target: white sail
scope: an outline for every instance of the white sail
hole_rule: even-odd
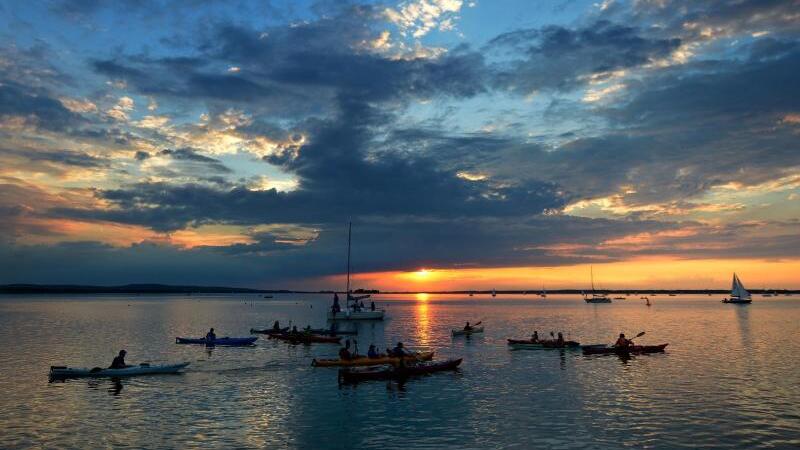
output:
[[[747,299],[751,299],[751,295],[745,288],[736,274],[734,272],[732,283],[731,298]]]

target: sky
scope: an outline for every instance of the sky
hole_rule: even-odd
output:
[[[62,0],[0,1],[0,283],[58,283],[91,284],[168,283],[307,289],[343,288],[346,265],[348,222],[353,224],[352,266],[355,287],[397,290],[587,288],[591,269],[597,285],[607,288],[727,288],[733,271],[751,288],[800,288],[800,2],[796,0],[652,0],[622,1],[408,0],[397,2],[340,1]]]

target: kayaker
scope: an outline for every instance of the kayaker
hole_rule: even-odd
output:
[[[631,340],[626,339],[625,335],[624,333],[620,333],[618,340],[615,342],[614,347],[619,348],[626,348],[630,347],[634,345],[633,341]]]
[[[561,347],[562,347],[565,345],[565,341],[562,332],[558,332],[556,341],[555,342],[556,346]]]
[[[402,342],[398,342],[396,346],[392,351],[392,356],[397,357],[401,357],[406,356],[409,354],[404,350],[404,346]]]
[[[531,342],[534,343],[539,343],[539,339],[538,332],[539,331],[535,330],[531,338]]]
[[[471,322],[467,321],[463,329],[465,331],[470,331],[474,328],[470,325],[470,323]]]
[[[274,323],[273,327],[273,331],[280,331],[280,325],[278,320],[277,319]]]
[[[205,337],[206,341],[212,342],[212,341],[216,340],[216,335],[214,332],[214,328],[211,328],[209,332],[207,333]]]
[[[124,368],[129,367],[125,362],[124,359],[127,352],[124,349],[119,351],[118,356],[117,356],[113,359],[112,363],[109,368],[114,369],[120,369]]]
[[[368,349],[368,355],[367,353],[368,358],[372,358],[372,359],[381,357],[380,356],[378,352],[375,345],[371,344]]]

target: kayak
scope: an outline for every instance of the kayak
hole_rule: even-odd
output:
[[[284,334],[277,334],[268,336],[271,339],[278,339],[288,341],[294,343],[333,343],[338,344],[342,337],[328,336],[324,336],[312,334],[298,333],[299,334],[286,333]]]
[[[399,364],[401,358],[397,357],[382,356],[378,358],[358,357],[349,360],[333,359],[316,359],[312,360],[312,366],[322,367],[341,366],[358,366],[395,365]],[[433,351],[427,352],[420,352],[414,355],[403,357],[406,362],[418,361],[428,361],[432,359],[434,355]]]
[[[533,342],[530,340],[526,340],[508,339],[508,344],[513,349],[580,349],[581,347],[580,343],[573,341],[566,341],[561,345],[556,344],[554,341],[545,341]]]
[[[619,354],[623,355],[636,354],[642,354],[663,352],[668,344],[667,343],[659,345],[641,346],[637,345],[629,348],[605,347],[587,347],[583,348],[584,355],[590,355],[599,354],[603,355],[608,354]]]
[[[321,329],[313,329],[309,330],[312,334],[321,335],[333,336],[342,335],[357,335],[359,331],[340,330],[336,330],[323,328]],[[302,332],[307,331],[305,330],[301,330]]]
[[[157,374],[175,374],[189,365],[189,361],[184,363],[167,365],[155,365],[143,364],[120,369],[100,368],[72,368],[65,366],[51,366],[50,371],[50,377],[55,378],[101,377],[124,377]]]
[[[176,343],[181,344],[201,344],[209,346],[248,346],[253,344],[259,337],[255,337],[234,338],[228,337],[218,338],[212,341],[208,341],[204,338],[186,338],[176,337]]]
[[[289,327],[285,327],[277,330],[272,328],[260,329],[262,330],[250,328],[250,333],[252,334],[262,334],[269,335],[280,334],[285,333],[289,331]]]
[[[340,369],[339,376],[340,381],[344,383],[356,383],[361,381],[376,380],[401,379],[438,372],[450,370],[455,370],[461,364],[462,358],[444,361],[430,362],[425,362],[402,367],[384,366],[365,368],[347,369]]]
[[[483,333],[484,329],[484,327],[475,327],[470,330],[458,329],[453,329],[452,331],[452,335],[455,336],[466,335],[470,335],[479,333]]]

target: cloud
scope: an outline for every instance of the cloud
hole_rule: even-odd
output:
[[[76,126],[82,122],[81,116],[69,110],[59,101],[39,90],[9,82],[0,85],[0,118],[19,117],[31,122],[38,127],[56,131],[64,130],[70,127]]]
[[[642,29],[601,20],[574,29],[558,26],[550,26],[534,29],[521,29],[499,35],[489,42],[487,49],[491,51],[509,52],[508,61],[500,64],[497,77],[497,85],[526,95],[532,91],[545,89],[570,90],[583,85],[587,77],[611,73],[618,70],[642,66],[660,58],[670,55],[681,43],[680,39],[651,37]]]

